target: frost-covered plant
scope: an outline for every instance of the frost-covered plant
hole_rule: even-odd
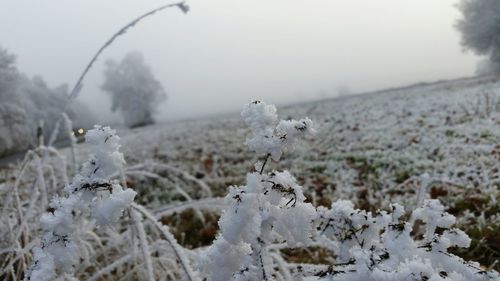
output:
[[[331,250],[336,254],[338,263],[325,269],[316,269],[303,266],[297,272],[297,276],[310,275],[315,276],[322,280],[364,280],[368,281],[399,280],[453,280],[461,281],[498,280],[499,276],[498,272],[482,269],[478,263],[467,262],[447,251],[453,247],[469,247],[470,239],[462,230],[451,228],[455,221],[455,217],[445,212],[444,208],[438,200],[427,200],[411,214],[410,220],[406,220],[404,208],[398,204],[393,204],[390,211],[378,211],[374,213],[356,209],[350,201],[341,200],[332,204],[331,210],[323,207],[318,208],[317,233],[317,241]],[[417,221],[425,223],[425,232],[422,238],[415,237],[412,233],[418,226]]]
[[[58,280],[71,279],[74,272],[74,268],[81,256],[80,233],[85,227],[89,219],[94,220],[98,226],[106,227],[115,224],[125,208],[132,203],[136,193],[132,190],[121,186],[117,180],[111,180],[111,175],[120,170],[124,162],[123,156],[119,151],[119,137],[108,127],[97,126],[86,134],[86,140],[92,147],[93,153],[77,175],[73,179],[72,183],[65,186],[63,197],[56,197],[50,202],[48,212],[43,214],[40,220],[43,232],[40,245],[34,248],[32,265],[26,273],[25,280]]]
[[[260,101],[255,101],[246,105],[241,114],[244,121],[252,131],[253,136],[247,139],[245,143],[250,149],[258,154],[266,154],[266,160],[270,156],[273,160],[278,161],[284,151],[292,149],[296,140],[302,138],[307,135],[314,133],[313,123],[308,117],[300,120],[281,120],[277,125],[277,120],[276,107]]]
[[[123,157],[118,150],[118,138],[111,129],[99,127],[89,132],[87,139],[94,153],[69,185],[65,185],[64,196],[54,198],[42,218],[42,234],[31,226],[38,210],[46,209],[46,195],[57,193],[57,183],[51,187],[45,176],[52,178],[50,165],[42,165],[42,153],[49,152],[60,157],[55,149],[42,147],[29,154],[32,164],[23,165],[12,190],[6,198],[8,215],[2,215],[2,224],[9,226],[2,234],[13,237],[6,243],[0,239],[2,257],[7,257],[0,272],[8,280],[18,280],[25,271],[27,280],[103,280],[329,280],[439,280],[443,281],[456,280],[499,280],[498,272],[481,267],[478,263],[466,262],[453,254],[457,248],[468,247],[471,241],[463,231],[453,228],[456,218],[445,212],[446,208],[437,200],[425,200],[427,191],[433,182],[430,176],[421,176],[422,188],[411,213],[398,204],[388,204],[391,210],[369,212],[355,208],[354,197],[349,197],[352,201],[340,200],[327,207],[315,207],[306,200],[303,189],[288,171],[265,171],[268,161],[281,159],[283,152],[292,149],[297,141],[314,132],[310,119],[278,121],[275,107],[261,102],[254,102],[246,106],[241,115],[253,133],[246,141],[251,150],[261,155],[265,161],[255,164],[255,171],[247,174],[245,185],[230,187],[227,197],[194,199],[191,193],[211,196],[212,192],[204,182],[176,165],[149,161],[122,169]],[[179,244],[163,221],[172,215],[189,209],[204,223],[204,211],[225,210],[219,221],[220,233],[209,248],[187,249]],[[169,179],[182,178],[185,184],[170,189],[186,201],[165,205],[153,212],[133,202],[134,192],[121,186],[114,179],[122,177],[137,187],[150,188],[148,182],[133,183],[135,179],[148,177],[157,180],[156,184],[167,187]],[[291,248],[300,248],[314,256],[323,255],[318,264],[302,263],[302,256],[283,255]],[[24,186],[31,186],[33,178],[28,178],[31,167],[35,168],[35,190],[29,194],[18,184],[24,179]],[[115,224],[126,207],[128,223],[116,224],[112,231],[107,226]],[[33,263],[28,271],[24,263],[31,258],[27,251],[37,245],[33,252]],[[42,236],[41,243],[32,237]],[[199,271],[192,270],[195,261]],[[34,207],[40,197],[42,203]],[[19,221],[19,226],[11,227]]]
[[[299,121],[292,120],[277,122],[276,110],[274,106],[257,101],[246,105],[241,116],[254,134],[245,141],[250,149],[265,156],[265,161],[256,165],[256,172],[247,174],[246,185],[230,188],[225,200],[228,206],[219,220],[220,232],[214,243],[202,254],[199,262],[201,270],[212,280],[355,280],[361,281],[404,280],[499,280],[498,272],[481,268],[478,263],[466,262],[448,251],[452,247],[469,247],[470,239],[462,230],[453,228],[455,217],[445,212],[444,206],[437,200],[426,200],[409,215],[400,204],[392,204],[390,211],[378,211],[374,213],[354,208],[354,204],[347,200],[340,200],[332,204],[330,208],[321,207],[315,208],[305,201],[302,189],[288,171],[263,173],[268,159],[279,160],[285,150],[292,148],[295,141],[313,132],[311,120],[307,118]],[[319,265],[305,264],[294,264],[286,262],[277,249],[314,246],[326,249],[335,254],[336,263]],[[425,223],[425,232],[418,228]]]
[[[316,216],[316,211],[310,203],[306,203],[301,187],[297,183],[294,177],[287,171],[263,173],[265,164],[269,157],[277,162],[285,150],[291,149],[296,140],[313,133],[312,121],[307,118],[299,121],[291,120],[277,122],[276,108],[261,101],[255,101],[245,106],[242,115],[243,119],[252,131],[253,136],[245,141],[248,147],[259,154],[266,154],[266,161],[256,164],[257,172],[247,174],[247,182],[245,186],[231,187],[225,201],[229,206],[224,212],[219,221],[220,234],[212,245],[204,253],[201,259],[201,268],[210,275],[210,280],[272,280],[274,271],[272,258],[268,247],[274,243],[285,243],[290,246],[306,246],[310,243],[313,232],[313,227],[312,223]]]
[[[466,116],[472,116],[486,118],[490,118],[497,109],[497,105],[499,102],[497,97],[497,93],[493,91],[483,91],[482,93],[478,94],[474,102],[471,101],[470,104],[466,103],[460,103],[459,105],[461,109],[462,109]]]

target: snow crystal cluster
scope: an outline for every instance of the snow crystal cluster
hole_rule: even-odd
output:
[[[277,241],[284,243],[292,247],[309,245],[313,231],[313,221],[316,216],[315,208],[309,203],[305,203],[305,197],[300,186],[289,172],[272,172],[264,175],[261,168],[261,173],[255,172],[247,175],[247,182],[245,186],[231,187],[225,201],[229,206],[222,215],[219,224],[221,233],[212,246],[206,251],[201,259],[202,268],[209,274],[211,280],[271,280],[272,271],[268,246]],[[242,117],[254,133],[253,138],[247,140],[248,147],[258,153],[270,155],[274,160],[278,160],[285,149],[290,149],[296,139],[304,136],[312,131],[312,122],[309,118],[298,121],[282,121],[274,128],[277,120],[276,109],[273,105],[267,105],[262,102],[252,102],[246,106],[242,113]]]
[[[247,174],[245,186],[230,187],[225,200],[228,206],[219,220],[220,233],[215,241],[199,258],[199,269],[213,281],[240,280],[277,280],[394,281],[408,280],[465,281],[500,280],[498,272],[481,268],[478,263],[467,262],[447,251],[454,247],[469,247],[470,238],[462,231],[453,227],[456,218],[445,211],[444,206],[437,200],[426,200],[410,214],[400,204],[392,204],[390,211],[378,211],[374,213],[356,209],[351,201],[341,200],[333,203],[330,208],[320,207],[316,208],[306,202],[302,189],[288,171],[263,173],[267,158],[279,160],[283,152],[292,148],[296,140],[313,132],[312,121],[306,118],[299,121],[291,120],[277,122],[276,107],[258,101],[246,105],[241,116],[254,135],[246,140],[246,145],[254,152],[266,155],[266,161],[256,166],[257,172]],[[335,264],[318,265],[289,263],[282,258],[279,249],[309,246],[321,247],[334,254]]]
[[[483,280],[499,280],[499,272],[483,270],[478,263],[468,262],[448,252],[448,248],[457,247],[469,248],[470,239],[462,230],[451,228],[455,221],[455,217],[445,212],[439,200],[425,200],[423,205],[411,213],[408,220],[404,219],[407,215],[401,205],[393,204],[390,211],[377,211],[375,214],[354,208],[350,201],[342,200],[333,203],[330,209],[319,207],[318,212],[316,240],[336,254],[338,263],[323,270],[313,270],[302,268],[296,273],[316,276],[320,280],[371,280],[375,281],[400,280],[464,281]],[[422,239],[415,238],[412,232],[416,230],[424,222],[426,230]]]
[[[212,246],[207,250],[202,258],[202,263],[206,272],[208,272],[212,280],[271,280],[270,275],[272,271],[268,246],[276,242],[282,242],[292,247],[299,246],[307,246],[311,241],[313,230],[312,222],[316,215],[314,207],[309,203],[304,202],[305,198],[300,187],[289,173],[285,172],[273,172],[268,175],[253,173],[247,175],[247,185],[239,187],[231,187],[229,193],[225,199],[229,206],[223,214],[219,222],[221,233]]]
[[[79,261],[81,253],[80,233],[86,224],[90,224],[94,221],[100,226],[109,226],[117,222],[125,208],[133,202],[136,192],[130,189],[124,188],[116,181],[111,180],[111,176],[122,168],[124,161],[123,155],[119,151],[119,137],[108,127],[97,126],[86,134],[86,142],[90,144],[94,153],[74,178],[72,183],[64,187],[64,197],[56,197],[51,201],[48,211],[42,215],[40,220],[43,232],[40,245],[34,248],[33,252],[34,260],[26,275],[25,280],[31,280],[42,281],[71,279],[76,265]]]
[[[255,101],[246,105],[241,114],[244,121],[249,127],[253,133],[252,137],[247,139],[245,144],[253,151],[259,154],[265,154],[270,156],[274,161],[278,161],[284,151],[292,149],[295,142],[298,139],[314,133],[313,123],[308,117],[300,120],[282,120],[277,124],[276,106],[272,105],[268,105],[261,101]]]

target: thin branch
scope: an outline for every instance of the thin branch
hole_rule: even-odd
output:
[[[151,257],[145,231],[142,222],[142,216],[134,209],[132,209],[130,214],[138,233],[139,239],[139,243],[140,243],[145,265],[146,266],[147,280],[152,281],[154,280],[154,272]]]
[[[179,8],[183,13],[187,13],[189,11],[189,7],[185,4],[185,0],[180,2],[164,5],[148,12],[140,16],[129,23],[123,27],[117,32],[111,36],[111,38],[106,41],[104,45],[101,46],[95,55],[94,55],[81,74],[66,100],[64,104],[62,112],[65,113],[72,101],[77,97],[83,86],[83,81],[88,73],[103,51],[111,45],[115,40],[117,38],[126,33],[129,28],[133,27],[143,19],[168,8],[175,7]],[[52,145],[56,138],[58,133],[61,120],[64,117],[61,115],[57,121],[53,130],[51,136],[49,140],[48,146]]]

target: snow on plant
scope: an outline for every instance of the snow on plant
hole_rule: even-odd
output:
[[[356,209],[351,201],[340,200],[332,204],[331,208],[319,207],[315,209],[310,203],[306,203],[302,189],[288,171],[264,173],[264,167],[269,157],[278,161],[285,150],[291,149],[296,140],[313,132],[311,120],[307,118],[298,121],[292,120],[277,122],[276,107],[257,101],[246,105],[242,113],[243,119],[254,135],[246,140],[247,146],[256,153],[265,155],[265,161],[256,165],[257,172],[247,174],[246,185],[230,188],[225,200],[229,207],[223,213],[219,221],[220,233],[213,245],[204,251],[200,259],[200,267],[211,280],[270,280],[279,279],[290,280],[293,272],[293,280],[395,280],[499,280],[498,272],[483,270],[478,263],[467,262],[447,251],[452,247],[469,247],[470,239],[462,230],[451,228],[456,218],[447,212],[438,200],[426,200],[409,215],[400,204],[391,204],[391,211],[378,211],[374,213]],[[275,249],[286,247],[305,247],[313,245],[328,249],[336,255],[336,263],[328,265],[296,264],[287,263]],[[426,227],[425,234],[419,239],[419,226],[421,221]]]
[[[86,134],[86,140],[92,147],[94,153],[84,165],[81,170],[74,178],[72,183],[65,186],[64,190],[65,194],[63,197],[56,197],[51,201],[49,211],[43,214],[40,220],[43,232],[40,245],[33,250],[34,261],[25,276],[25,280],[58,280],[71,279],[74,272],[74,268],[80,257],[79,232],[89,216],[100,226],[110,226],[118,220],[124,209],[132,203],[136,193],[130,189],[124,188],[116,181],[110,179],[111,175],[121,169],[124,163],[123,155],[119,151],[119,138],[114,131],[107,127],[97,126]]]
[[[426,224],[426,231],[424,235],[424,240],[428,241],[432,240],[435,231],[437,227],[444,228],[448,228],[452,226],[455,222],[455,217],[449,214],[444,212],[444,206],[437,200],[428,200],[424,202],[423,207],[416,209],[413,213],[413,219],[419,219]]]
[[[420,220],[426,224],[426,232],[422,240],[411,235],[417,224],[404,220],[405,212],[402,206],[398,204],[392,204],[390,212],[378,210],[375,214],[354,208],[350,201],[341,200],[332,204],[332,209],[318,208],[317,241],[331,249],[337,256],[338,263],[322,270],[307,269],[304,265],[296,275],[312,275],[321,280],[371,280],[375,281],[390,280],[464,280],[498,280],[499,276],[498,272],[484,270],[477,263],[467,262],[447,251],[452,247],[469,247],[470,239],[463,231],[451,227],[455,221],[455,217],[445,212],[444,208],[438,200],[426,200],[423,205],[415,210],[411,215],[410,221]]]
[[[391,204],[389,211],[366,211],[355,208],[354,197],[334,202],[329,208],[315,207],[307,202],[302,188],[288,171],[265,171],[266,162],[280,160],[284,152],[293,149],[297,141],[313,133],[313,125],[310,119],[278,121],[275,107],[261,102],[253,102],[246,106],[241,115],[253,133],[246,141],[249,148],[263,157],[264,161],[257,163],[254,172],[247,173],[245,185],[230,187],[224,202],[219,198],[193,199],[188,192],[192,191],[210,196],[211,192],[207,184],[176,166],[148,161],[122,170],[123,156],[119,151],[118,137],[108,128],[98,127],[88,133],[87,140],[94,152],[70,184],[65,184],[64,195],[53,199],[46,213],[42,215],[42,242],[36,241],[38,231],[26,225],[23,214],[34,219],[36,210],[30,207],[40,198],[36,191],[20,201],[17,188],[13,189],[13,211],[18,212],[21,232],[11,242],[26,246],[13,246],[4,251],[16,251],[15,255],[7,255],[7,264],[0,274],[14,280],[24,271],[26,280],[68,280],[78,278],[85,280],[117,279],[166,280],[372,280],[417,280],[466,281],[499,280],[498,272],[486,269],[477,263],[467,262],[451,253],[457,248],[469,246],[471,239],[461,230],[453,228],[456,218],[445,212],[445,208],[438,200],[425,200],[428,186],[432,184],[434,176],[421,176],[423,187],[415,208],[413,201],[406,209],[400,204]],[[226,208],[219,221],[220,233],[210,247],[190,250],[179,245],[168,227],[157,220],[190,208],[202,218],[202,210],[218,210]],[[159,208],[154,215],[143,207],[132,202],[135,192],[122,187],[113,179],[123,177],[149,177],[159,180],[178,176],[184,179],[184,185],[171,190],[184,195],[185,202],[178,202]],[[309,252],[320,251],[321,256],[332,252],[331,257],[326,257],[320,265],[288,261],[281,251],[288,248],[304,248]],[[116,223],[125,207],[130,220],[128,224],[117,224],[117,231],[109,231],[99,237],[94,232],[95,224],[105,228]],[[26,272],[22,259],[17,269],[13,268],[26,250],[35,244],[32,266]],[[37,171],[40,191],[46,189],[43,170]],[[3,221],[10,226],[14,221],[1,216]],[[22,176],[22,171],[16,179],[16,188]],[[162,180],[157,182],[163,187],[169,184]],[[341,178],[337,185],[340,189],[344,183]],[[192,270],[196,260],[199,271]],[[48,190],[55,193],[57,185]],[[293,260],[302,260],[300,255]]]
[[[313,205],[304,202],[305,198],[300,187],[293,176],[288,171],[280,172],[263,173],[268,156],[277,162],[285,150],[291,149],[295,141],[313,132],[311,120],[307,118],[299,121],[292,120],[277,122],[276,108],[261,101],[255,101],[245,106],[242,115],[243,119],[253,132],[253,137],[248,139],[246,143],[249,148],[257,153],[266,155],[266,162],[259,164],[258,172],[248,173],[246,186],[231,187],[225,201],[229,206],[224,212],[219,221],[220,233],[213,245],[206,250],[201,258],[201,267],[209,275],[211,280],[271,280],[274,269],[269,249],[270,245],[276,242],[281,242],[291,246],[306,246],[310,243],[313,232],[313,221],[317,215]]]
[[[277,121],[276,108],[274,105],[268,105],[260,101],[255,101],[246,105],[241,114],[244,121],[252,131],[253,136],[247,139],[245,143],[251,150],[259,154],[265,154],[270,157],[275,161],[279,160],[283,152],[292,148],[296,140],[310,134],[314,133],[313,123],[308,117],[300,120],[282,120],[276,125]]]

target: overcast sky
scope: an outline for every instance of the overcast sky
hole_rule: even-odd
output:
[[[191,10],[186,16],[176,9],[164,11],[138,24],[106,51],[89,76],[79,98],[88,103],[101,116],[109,117],[109,99],[98,87],[102,83],[103,63],[108,57],[119,61],[128,51],[140,51],[170,96],[160,110],[161,119],[186,118],[229,111],[238,111],[244,103],[252,99],[261,99],[279,104],[335,96],[339,88],[348,87],[352,93],[420,82],[474,75],[477,58],[470,53],[463,53],[459,44],[460,38],[453,25],[460,13],[454,8],[455,0],[187,0]],[[0,5],[0,45],[18,55],[18,68],[29,75],[41,74],[52,87],[66,82],[72,86],[82,70],[99,46],[121,27],[140,14],[168,2],[156,0],[47,0],[43,1],[23,0],[3,0]]]

